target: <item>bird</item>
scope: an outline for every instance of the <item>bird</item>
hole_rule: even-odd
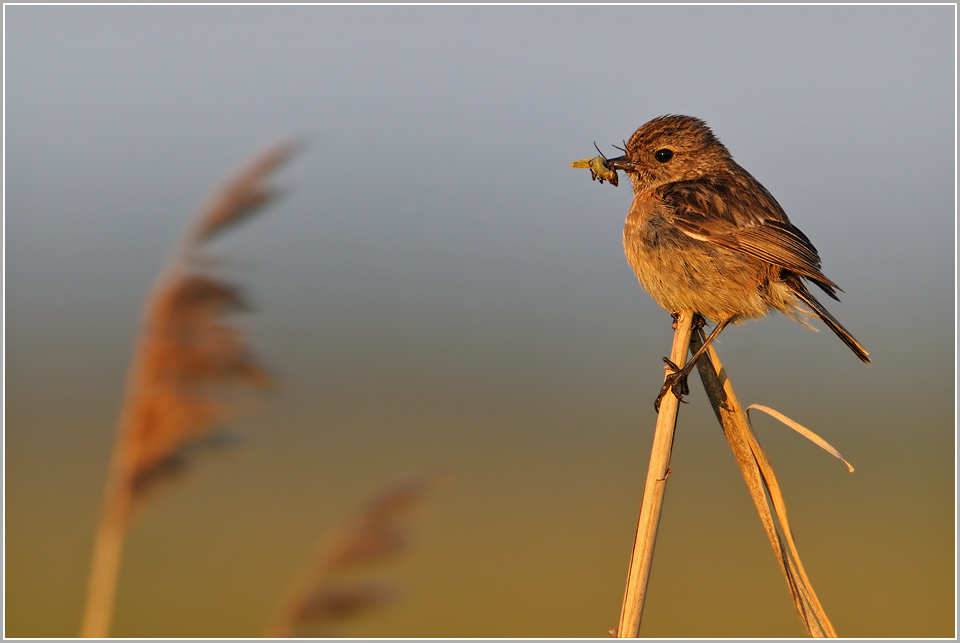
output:
[[[626,257],[643,287],[661,307],[675,316],[682,310],[690,310],[717,324],[710,335],[683,369],[664,357],[670,370],[654,406],[658,411],[665,392],[672,390],[679,400],[688,392],[686,379],[699,358],[727,325],[767,316],[770,311],[779,311],[812,329],[805,317],[819,317],[863,362],[870,363],[869,353],[809,291],[807,281],[838,301],[839,286],[823,274],[817,250],[804,233],[792,223],[773,195],[738,163],[701,118],[670,114],[652,119],[637,130],[621,149],[625,155],[605,160],[607,169],[624,171],[630,178],[635,195],[625,222],[623,240]]]

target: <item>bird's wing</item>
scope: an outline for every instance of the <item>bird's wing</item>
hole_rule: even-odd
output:
[[[672,183],[661,188],[661,197],[668,206],[665,218],[690,237],[749,255],[789,270],[812,280],[833,298],[839,287],[820,271],[820,260],[816,249],[805,235],[791,223],[782,209],[770,193],[750,176],[721,181],[705,179]]]

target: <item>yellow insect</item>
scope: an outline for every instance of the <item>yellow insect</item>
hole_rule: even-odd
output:
[[[618,175],[616,171],[608,166],[606,157],[602,155],[589,159],[583,159],[572,162],[571,166],[575,168],[588,168],[591,172],[592,180],[599,180],[601,184],[608,180],[614,186],[618,186]],[[600,152],[599,147],[596,151]]]

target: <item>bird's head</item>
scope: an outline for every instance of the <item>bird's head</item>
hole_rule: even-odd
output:
[[[607,165],[612,169],[626,171],[630,177],[636,192],[646,191],[669,183],[690,180],[720,173],[729,166],[732,159],[727,149],[714,135],[704,121],[690,116],[668,115],[653,119],[639,128],[625,145],[623,156],[607,160]]]

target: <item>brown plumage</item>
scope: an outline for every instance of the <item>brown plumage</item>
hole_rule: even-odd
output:
[[[809,327],[803,315],[820,317],[863,362],[871,361],[866,350],[812,295],[803,280],[809,280],[835,300],[839,287],[821,272],[819,255],[809,239],[792,223],[771,193],[737,163],[704,122],[689,116],[668,115],[656,118],[639,128],[626,144],[624,156],[607,161],[609,168],[628,172],[636,194],[624,227],[624,243],[627,259],[645,289],[669,313],[690,309],[718,323],[711,339],[727,324],[764,316],[771,310],[778,310]],[[679,394],[683,381],[697,358],[693,358],[683,372],[669,378],[660,397],[673,385]]]

